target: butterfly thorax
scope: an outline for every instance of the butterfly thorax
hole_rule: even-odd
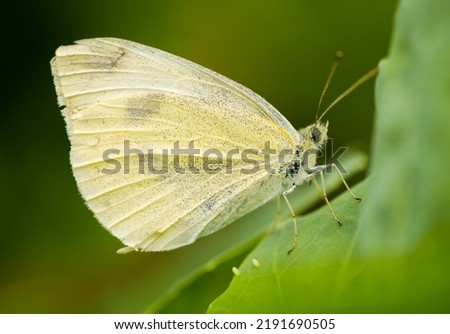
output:
[[[294,187],[310,180],[317,172],[316,165],[317,157],[328,138],[327,133],[328,121],[326,124],[316,123],[301,129],[298,131],[300,139],[298,144],[296,146],[296,150],[292,161],[285,163],[280,172],[284,174],[285,182],[287,188]]]

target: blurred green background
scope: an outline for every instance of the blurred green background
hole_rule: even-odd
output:
[[[71,173],[68,156],[69,145],[63,120],[57,105],[49,64],[56,48],[82,38],[110,36],[125,38],[165,50],[208,67],[245,85],[264,97],[286,116],[296,128],[303,127],[313,121],[316,106],[335,52],[342,49],[345,56],[325,99],[325,106],[360,76],[378,63],[387,53],[396,1],[293,1],[229,1],[223,2],[201,1],[54,1],[44,0],[26,5],[10,2],[2,8],[4,18],[0,23],[4,33],[1,56],[2,108],[0,154],[0,313],[90,313],[143,312],[151,304],[169,293],[174,283],[189,275],[198,263],[207,263],[215,254],[207,252],[219,243],[226,244],[220,234],[200,240],[194,245],[167,253],[116,255],[121,243],[103,229],[83,203]],[[371,81],[340,103],[327,117],[330,121],[329,135],[335,139],[334,145],[355,147],[369,151],[373,121],[373,85]],[[230,269],[220,274],[224,290],[232,276]]]

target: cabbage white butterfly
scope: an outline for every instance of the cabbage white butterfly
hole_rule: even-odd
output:
[[[268,102],[247,88],[211,70],[160,50],[129,41],[115,38],[95,38],[77,41],[75,45],[60,46],[50,63],[59,103],[64,117],[71,146],[70,161],[80,193],[101,224],[128,247],[118,251],[165,251],[193,243],[196,239],[211,234],[280,194],[284,197],[292,213],[295,228],[294,249],[297,233],[295,215],[286,197],[297,186],[319,174],[327,167],[316,165],[317,153],[327,140],[328,123],[320,122],[327,110],[311,125],[298,131]]]

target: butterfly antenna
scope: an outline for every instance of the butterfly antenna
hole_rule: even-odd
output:
[[[346,96],[356,89],[358,87],[373,77],[377,75],[378,71],[378,67],[376,67],[364,75],[333,101],[329,106],[321,115],[317,120],[316,118],[316,123],[320,121],[327,112]]]
[[[335,55],[335,59],[330,70],[328,77],[321,95],[319,101],[316,113],[316,124],[318,120],[319,111],[322,103],[322,101],[324,96],[333,77],[339,62],[342,58],[343,57],[343,53],[341,51],[337,51]]]

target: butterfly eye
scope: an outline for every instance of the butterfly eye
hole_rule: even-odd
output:
[[[318,130],[315,126],[312,130],[311,135],[311,137],[314,142],[318,142],[321,136],[321,134],[320,130]]]

